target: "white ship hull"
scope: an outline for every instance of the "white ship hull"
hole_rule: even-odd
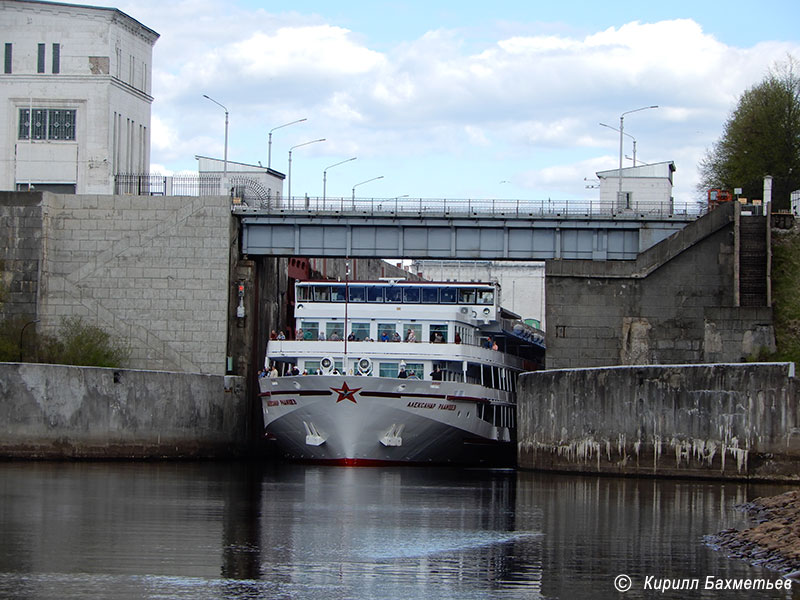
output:
[[[459,382],[333,375],[260,378],[262,404],[266,435],[277,443],[282,454],[289,459],[331,462],[340,464],[419,463],[513,464],[515,459],[514,406],[505,392],[477,385]]]

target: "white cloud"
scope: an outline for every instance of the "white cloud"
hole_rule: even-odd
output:
[[[583,178],[616,165],[618,137],[599,126],[600,121],[616,127],[621,112],[657,103],[660,109],[626,116],[625,131],[636,137],[639,157],[651,161],[676,160],[676,198],[692,199],[698,159],[713,144],[741,92],[760,81],[770,65],[800,51],[799,43],[765,42],[746,49],[725,45],[691,19],[623,23],[584,35],[552,34],[554,30],[502,22],[502,34],[480,47],[457,30],[432,29],[420,36],[376,50],[365,41],[365,34],[327,21],[320,15],[245,9],[215,0],[188,0],[173,5],[143,0],[120,8],[162,34],[154,52],[153,161],[164,164],[193,165],[193,155],[219,153],[222,149],[222,114],[201,96],[207,94],[231,108],[230,158],[250,163],[265,159],[266,132],[277,125],[307,116],[308,122],[276,133],[273,157],[292,144],[323,136],[329,141],[304,155],[302,163],[311,163],[316,155],[325,165],[357,152],[360,158],[347,169],[362,169],[366,179],[386,165],[407,170],[394,175],[411,195],[452,197],[483,186],[477,181],[464,181],[464,172],[471,178],[511,179],[538,193],[585,194]],[[491,39],[492,25],[488,21],[480,39]]]

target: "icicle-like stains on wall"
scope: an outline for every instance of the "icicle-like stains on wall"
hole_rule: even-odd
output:
[[[792,363],[638,366],[540,371],[521,376],[518,405],[518,461],[521,468],[633,475],[677,476],[777,480],[800,480],[800,412]]]

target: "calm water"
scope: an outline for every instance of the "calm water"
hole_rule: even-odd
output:
[[[0,598],[19,599],[113,598],[180,599],[317,598],[321,599],[620,598],[667,597],[710,598],[731,597],[730,593],[700,590],[667,594],[642,589],[646,576],[677,578],[777,578],[776,573],[731,560],[704,545],[702,536],[730,527],[747,526],[746,518],[732,507],[758,496],[784,492],[788,487],[687,481],[665,481],[546,475],[525,472],[422,468],[345,468],[295,465],[267,466],[220,463],[11,463],[0,463]],[[614,578],[623,572],[632,578],[633,588],[624,596],[614,589]],[[740,597],[791,597],[791,593],[748,592]]]

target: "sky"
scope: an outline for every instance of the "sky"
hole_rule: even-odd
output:
[[[303,0],[276,2],[249,0],[122,0],[117,3],[87,1],[81,3],[117,7],[161,35],[154,48],[151,137],[151,172],[197,172],[196,155],[224,157],[224,111],[205,94],[229,109],[228,161],[270,166],[286,175],[292,146],[291,195],[323,196],[323,174],[327,171],[326,197],[367,197],[548,199],[561,200],[597,198],[596,172],[619,167],[619,117],[624,116],[624,166],[632,166],[632,142],[635,138],[637,163],[675,162],[673,198],[679,203],[694,203],[703,197],[697,189],[699,162],[720,136],[742,92],[762,81],[770,69],[791,55],[800,60],[800,4],[796,0],[627,2],[508,0],[483,1],[387,0],[361,1]],[[627,113],[654,104],[659,108]],[[273,130],[270,160],[268,132]]]

